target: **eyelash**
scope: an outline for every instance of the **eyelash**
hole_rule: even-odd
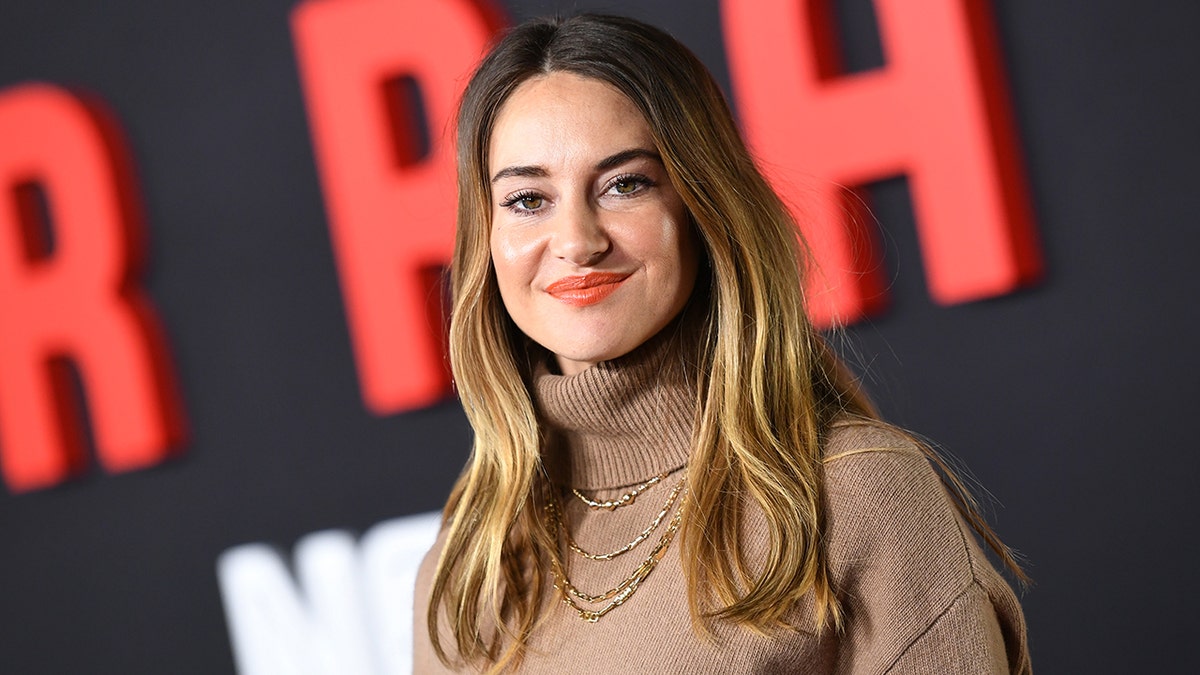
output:
[[[645,175],[633,173],[627,173],[615,177],[609,182],[604,191],[607,195],[617,184],[624,183],[630,183],[634,185],[635,191],[628,193],[614,193],[618,197],[631,197],[650,187],[654,187],[657,184],[651,179]]]
[[[545,200],[544,196],[537,192],[532,190],[523,190],[506,198],[500,203],[500,207],[509,209],[519,214],[530,214],[535,210],[521,208],[517,208],[516,205],[521,202],[528,199],[538,199]]]

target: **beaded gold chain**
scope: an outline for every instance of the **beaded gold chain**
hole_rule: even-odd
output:
[[[648,538],[657,528],[672,508],[686,481],[686,476],[683,476],[669,495],[663,507],[648,526],[630,542],[619,548],[608,553],[594,554],[582,549],[572,537],[566,525],[565,517],[560,517],[558,521],[566,540],[568,547],[574,552],[588,559],[600,561],[608,561],[632,550]]]
[[[554,581],[554,588],[559,591],[561,601],[577,614],[579,618],[590,623],[594,623],[627,601],[638,589],[664,556],[680,525],[686,496],[685,491],[677,512],[654,548],[643,562],[635,568],[631,575],[615,587],[598,595],[591,595],[579,591],[570,581],[556,555],[551,559],[551,570]],[[551,496],[546,505],[548,527],[556,533],[561,526],[561,515],[555,498]],[[606,605],[596,610],[590,610],[579,605],[576,599],[585,603],[596,604],[608,601]]]
[[[614,500],[600,501],[592,500],[577,489],[572,488],[572,493],[591,508],[597,510],[602,509],[611,511],[634,503],[638,495],[643,491],[662,481],[668,475],[668,471],[651,478]]]

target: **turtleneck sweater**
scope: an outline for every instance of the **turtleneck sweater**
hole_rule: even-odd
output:
[[[519,673],[626,672],[713,673],[1029,673],[1024,620],[1016,597],[982,552],[922,451],[908,436],[880,423],[835,422],[823,449],[827,548],[833,585],[845,613],[845,628],[816,635],[810,600],[789,611],[790,626],[763,635],[727,622],[712,622],[715,639],[702,638],[693,630],[677,540],[671,544],[661,562],[628,600],[595,623],[585,622],[555,594],[543,602],[544,619],[530,639]],[[557,375],[544,365],[536,368],[530,387],[547,439],[543,458],[551,481],[557,486],[565,527],[580,549],[603,554],[626,546],[663,511],[687,464],[695,410],[695,389],[685,360],[661,335],[627,356],[599,364],[573,376]],[[566,550],[563,560],[570,583],[585,593],[598,594],[624,581],[647,556],[680,505],[677,499],[657,529],[633,550],[607,561],[590,560]],[[422,564],[417,583],[414,625],[414,673],[475,672],[472,668],[448,669],[434,656],[425,621],[433,573],[443,541],[440,537]],[[768,534],[762,511],[748,498],[742,523],[742,544],[751,559],[765,551]],[[594,510],[572,494],[570,487],[597,501],[616,499],[641,483],[666,473],[662,481],[644,490],[632,504],[612,510]],[[454,640],[443,624],[441,643],[448,649]]]
[[[531,391],[547,439],[543,461],[553,483],[582,490],[608,490],[637,485],[650,477],[682,468],[688,461],[695,405],[695,386],[689,375],[693,370],[667,330],[625,357],[597,364],[573,377],[553,374],[547,359],[536,362]]]

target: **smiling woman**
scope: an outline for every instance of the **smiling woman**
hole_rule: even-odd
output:
[[[697,272],[694,234],[681,199],[668,176],[647,123],[627,97],[605,82],[557,71],[525,81],[508,98],[497,117],[489,151],[493,198],[491,252],[500,294],[509,316],[523,333],[555,355],[561,373],[571,376],[596,363],[624,355],[663,329],[680,311],[692,292]]]
[[[458,121],[459,216],[452,279],[451,359],[461,400],[476,434],[472,455],[447,503],[440,537],[423,564],[416,589],[415,671],[436,672],[1029,672],[1023,617],[1015,596],[970,534],[979,534],[1019,576],[1010,555],[976,514],[952,473],[943,482],[930,464],[938,459],[909,434],[883,423],[806,317],[800,280],[807,263],[789,212],[756,169],[717,87],[698,60],[670,36],[639,22],[614,17],[582,16],[524,23],[502,39],[480,66],[464,93]]]

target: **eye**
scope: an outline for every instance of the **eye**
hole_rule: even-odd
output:
[[[506,198],[499,204],[503,208],[508,208],[517,212],[532,212],[541,209],[544,205],[545,200],[543,196],[535,192],[529,191],[521,191]]]
[[[631,196],[654,185],[654,182],[646,176],[638,174],[625,174],[616,177],[610,182],[606,191],[619,196]]]
[[[519,199],[517,203],[523,208],[527,210],[534,210],[542,206],[543,200],[540,196],[527,196]]]
[[[620,194],[629,194],[633,192],[638,188],[638,184],[629,180],[621,180],[614,184],[613,189]]]

